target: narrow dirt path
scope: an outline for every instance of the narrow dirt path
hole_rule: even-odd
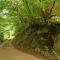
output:
[[[42,60],[44,59],[40,59],[32,55],[27,54],[16,49],[11,45],[7,46],[0,47],[0,60]]]

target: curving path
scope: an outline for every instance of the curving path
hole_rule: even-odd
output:
[[[0,46],[0,60],[42,60],[44,59],[40,59],[32,55],[27,54],[16,49],[11,45],[7,45],[9,46],[2,46],[4,47]]]

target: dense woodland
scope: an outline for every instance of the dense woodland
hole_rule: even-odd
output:
[[[23,50],[30,53],[37,55],[37,56],[41,54],[42,51],[45,51],[43,52],[47,54],[43,54],[46,55],[50,53],[55,56],[55,55],[60,56],[60,0],[0,0],[0,44],[1,46],[4,42],[12,40],[12,45],[16,48],[20,50]]]

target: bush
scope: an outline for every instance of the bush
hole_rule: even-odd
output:
[[[0,35],[0,44],[4,42],[4,37],[2,32]]]

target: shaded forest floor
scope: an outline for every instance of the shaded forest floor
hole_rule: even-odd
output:
[[[27,54],[14,48],[12,45],[7,45],[9,46],[2,46],[4,47],[0,46],[0,60],[43,60],[45,59],[38,58],[32,55]]]
[[[19,50],[13,47],[14,46],[10,43],[13,41],[9,40],[11,41],[7,41],[1,45],[0,46],[0,60],[28,60],[26,59],[31,60],[52,60],[50,59],[45,59],[45,57],[40,55],[39,59],[38,57],[37,57],[32,54],[26,54],[28,53],[21,51],[23,50]],[[59,58],[59,60],[60,60],[60,59]]]

